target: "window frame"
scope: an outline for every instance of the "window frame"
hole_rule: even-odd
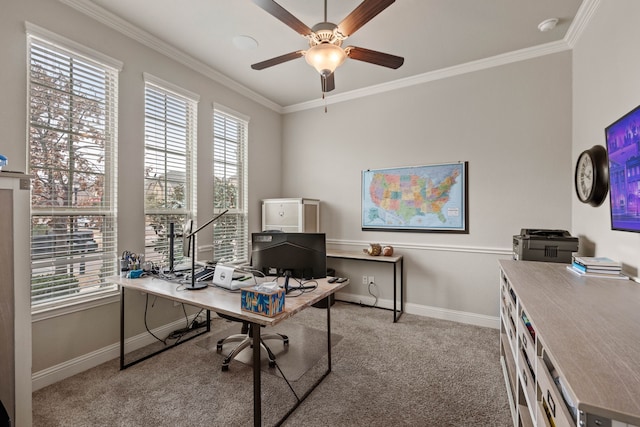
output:
[[[145,98],[144,103],[145,109],[144,134],[144,151],[145,171],[147,170],[148,162],[155,163],[149,153],[159,154],[165,166],[170,163],[171,151],[168,146],[173,144],[175,148],[180,148],[179,154],[175,149],[173,154],[182,156],[184,153],[185,163],[180,165],[185,168],[185,172],[183,184],[185,189],[184,206],[162,206],[151,208],[147,205],[148,186],[152,183],[147,177],[145,172],[145,199],[144,204],[145,226],[145,255],[147,259],[165,266],[169,263],[169,241],[163,242],[164,235],[169,236],[169,223],[174,222],[174,236],[180,237],[184,226],[187,220],[195,220],[197,216],[197,120],[199,96],[172,83],[163,80],[148,73],[143,73]],[[185,121],[177,123],[184,128],[185,146],[175,146],[176,142],[183,143],[176,139],[176,135],[171,133],[168,126],[176,124],[180,105],[184,105],[185,115]],[[147,243],[147,225],[149,216],[164,218],[154,228],[155,235],[161,235],[154,245]],[[174,261],[179,262],[183,261],[182,252],[182,240],[177,238],[174,247]],[[176,105],[173,109],[167,102],[163,107],[148,97],[150,92],[156,97],[164,97]],[[164,125],[164,133],[153,137],[149,134],[154,132],[154,123]],[[163,179],[163,192],[167,192],[168,172]],[[164,144],[163,148],[157,147],[157,142],[161,139]],[[157,256],[152,256],[151,250],[162,253]],[[178,183],[182,181],[175,179],[171,182]],[[172,221],[171,216],[179,219]],[[162,111],[157,110],[164,107]]]
[[[27,105],[29,114],[27,118],[28,164],[31,173],[32,143],[31,131],[38,128],[38,121],[32,120],[31,107],[43,85],[32,80],[33,55],[43,52],[46,60],[52,60],[53,55],[61,55],[61,65],[68,59],[68,64],[79,63],[84,71],[94,67],[104,74],[104,80],[90,87],[93,91],[90,95],[95,97],[101,87],[105,91],[102,97],[93,98],[93,103],[104,103],[98,117],[105,120],[103,124],[88,121],[82,122],[86,128],[103,129],[99,136],[104,142],[104,164],[97,169],[84,171],[102,177],[103,183],[98,185],[103,194],[98,205],[82,208],[78,203],[78,194],[80,190],[74,180],[73,189],[75,200],[71,199],[72,206],[31,206],[30,213],[32,225],[37,217],[75,218],[92,216],[103,219],[100,236],[103,240],[102,250],[90,255],[88,247],[93,248],[93,243],[82,241],[76,232],[65,229],[69,239],[67,245],[81,245],[78,252],[71,246],[65,260],[56,258],[55,252],[46,252],[52,246],[45,242],[45,255],[51,254],[49,261],[34,261],[32,252],[32,264],[30,285],[32,294],[31,313],[34,321],[113,302],[118,299],[118,287],[105,281],[105,277],[116,272],[115,257],[117,246],[117,204],[118,88],[119,72],[123,69],[121,62],[47,30],[26,22],[27,65]],[[93,260],[102,262],[95,280],[90,286],[91,292],[84,294],[66,296],[33,304],[34,269],[65,265],[75,272],[75,264],[80,263],[80,272],[83,273],[84,261],[88,263]],[[91,137],[84,135],[85,143],[82,135],[72,136],[73,130],[60,128],[51,130],[68,137],[73,146],[90,151],[93,147],[87,144]],[[72,91],[62,93],[72,97],[86,93],[75,84],[88,84],[88,80],[68,80],[75,83]],[[83,171],[72,166],[68,172],[72,175]],[[92,156],[87,154],[80,159],[85,160]],[[82,246],[87,250],[86,260],[84,253]],[[52,240],[58,241],[54,232]],[[31,247],[35,247],[31,236]]]
[[[213,213],[218,214],[229,208],[229,210],[221,220],[214,225],[213,236],[213,262],[220,261],[232,264],[246,264],[250,261],[249,246],[248,217],[248,149],[249,117],[220,104],[214,103],[212,117],[212,147],[213,151],[212,162],[214,174],[213,197]],[[221,202],[219,197],[215,197],[217,193],[216,174],[220,171],[216,167],[216,163],[234,166],[239,169],[237,179],[239,180],[236,207],[230,207],[229,203]],[[234,154],[221,159],[217,157],[216,144],[216,122],[222,118],[226,121],[234,122],[240,128],[237,139],[229,138],[226,132],[224,139],[229,140],[238,145],[238,151]],[[226,249],[222,255],[218,255],[216,249],[224,245],[224,241],[231,242],[226,244],[227,248],[231,247],[234,249]],[[228,237],[228,227],[236,227],[232,238]],[[234,256],[230,259],[224,258],[230,251]],[[237,161],[233,161],[233,157],[237,157]],[[229,178],[225,171],[224,176]]]

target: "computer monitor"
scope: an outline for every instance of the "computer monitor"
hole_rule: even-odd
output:
[[[326,238],[324,233],[261,232],[260,232],[252,234],[252,247],[251,264],[254,269],[271,276],[289,276],[300,279],[317,279],[326,277]]]

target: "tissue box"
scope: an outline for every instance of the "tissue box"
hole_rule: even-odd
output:
[[[250,312],[269,317],[272,317],[280,313],[284,310],[285,302],[285,292],[283,288],[271,293],[257,291],[252,287],[241,289],[241,310]]]

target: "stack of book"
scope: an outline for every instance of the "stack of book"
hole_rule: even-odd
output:
[[[629,278],[621,273],[622,265],[618,262],[606,257],[579,257],[577,256],[573,258],[572,266],[566,267],[571,271],[580,276],[626,279]]]

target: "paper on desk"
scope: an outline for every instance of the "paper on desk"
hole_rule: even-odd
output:
[[[272,293],[276,292],[280,289],[277,282],[273,281],[269,281],[271,282],[265,282],[255,285],[253,289],[258,292],[267,293]]]

